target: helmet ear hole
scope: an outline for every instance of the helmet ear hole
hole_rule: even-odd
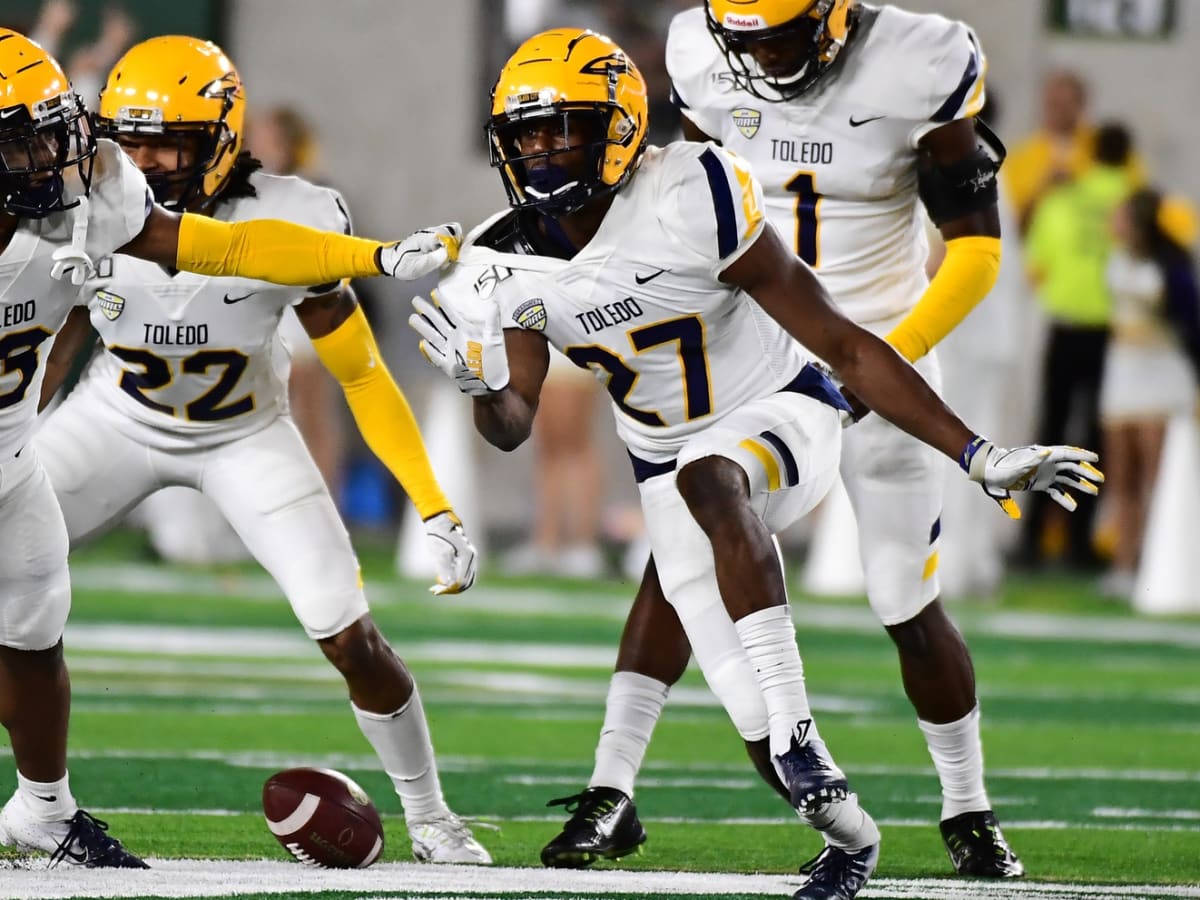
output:
[[[551,215],[565,215],[620,187],[636,167],[647,138],[648,102],[645,80],[623,51],[607,37],[580,28],[545,31],[524,42],[503,67],[492,92],[492,114],[488,124],[493,166],[499,169],[513,208],[535,207]],[[549,157],[561,151],[532,153],[510,137],[513,124],[530,118],[561,115],[569,153],[586,149],[588,162],[581,174],[572,162],[572,178],[552,191],[527,191],[519,179],[534,157]]]
[[[21,218],[37,219],[78,206],[90,190],[96,146],[87,113],[58,62],[39,45],[15,31],[0,26],[0,74],[4,72],[0,124],[0,210]]]
[[[176,208],[206,209],[215,202],[229,183],[242,146],[245,115],[245,94],[239,74],[224,52],[213,43],[185,36],[171,35],[146,40],[132,47],[115,65],[100,96],[97,126],[103,135],[116,140],[133,135],[202,134],[201,151],[186,175],[187,183],[180,193],[178,177],[167,205]]]
[[[760,99],[769,102],[783,102],[797,98],[809,90],[833,66],[857,19],[855,11],[856,0],[705,0],[705,12],[708,29],[724,56],[739,86]],[[771,56],[781,54],[783,58],[772,63],[773,72],[766,70],[760,60],[765,51]]]

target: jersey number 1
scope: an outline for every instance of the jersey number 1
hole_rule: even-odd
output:
[[[804,171],[796,174],[785,186],[785,190],[796,195],[795,207],[796,219],[796,254],[812,267],[817,268],[819,264],[819,210],[823,197],[816,191],[815,177],[812,172]]]

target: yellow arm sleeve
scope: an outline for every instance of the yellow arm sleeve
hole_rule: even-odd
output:
[[[1000,238],[969,236],[947,241],[944,260],[920,300],[903,320],[887,335],[886,340],[910,362],[916,361],[954,329],[991,290],[998,278],[1001,255]]]
[[[323,231],[279,220],[265,219],[230,223],[195,214],[183,214],[180,224],[176,265],[179,269],[209,276],[236,276],[288,285],[306,286],[326,284],[346,278],[375,276],[382,274],[375,257],[382,243],[339,233]]]
[[[349,318],[329,334],[312,341],[323,364],[340,382],[359,429],[369,447],[403,486],[423,520],[452,509],[433,472],[417,423],[406,399],[383,362],[371,329],[361,308],[357,307]]]

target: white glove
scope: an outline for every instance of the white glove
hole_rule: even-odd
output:
[[[959,462],[968,473],[970,480],[980,483],[987,494],[995,500],[1010,517],[1018,520],[1022,513],[1009,492],[1015,490],[1045,491],[1057,503],[1069,511],[1077,508],[1077,501],[1065,489],[1070,488],[1089,495],[1097,495],[1105,475],[1090,463],[1099,461],[1096,453],[1076,447],[1031,445],[1009,449],[998,448],[977,435],[965,448]]]
[[[462,233],[459,223],[448,223],[417,231],[401,241],[382,247],[379,252],[379,265],[383,274],[402,280],[414,280],[436,271],[457,259]]]
[[[56,280],[64,280],[68,278],[73,285],[81,285],[94,273],[94,265],[87,253],[72,246],[64,246],[54,251],[52,255],[54,261],[50,275]]]
[[[414,296],[412,303],[415,312],[409,317],[409,325],[422,337],[418,347],[426,360],[456,382],[460,391],[471,396],[478,396],[502,390],[510,381],[506,349],[498,304],[489,302],[479,305],[482,320],[471,322],[439,303],[435,292],[431,302],[420,296]]]
[[[428,589],[435,595],[461,593],[470,588],[475,580],[477,568],[477,552],[466,536],[459,520],[450,512],[442,512],[424,521],[428,544],[437,575],[437,583]]]

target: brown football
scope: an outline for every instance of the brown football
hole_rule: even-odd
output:
[[[314,768],[293,768],[274,773],[264,784],[262,802],[268,828],[284,848],[305,865],[332,868],[366,867],[379,858],[384,846],[384,832],[378,812],[365,791],[350,778],[335,770]]]

